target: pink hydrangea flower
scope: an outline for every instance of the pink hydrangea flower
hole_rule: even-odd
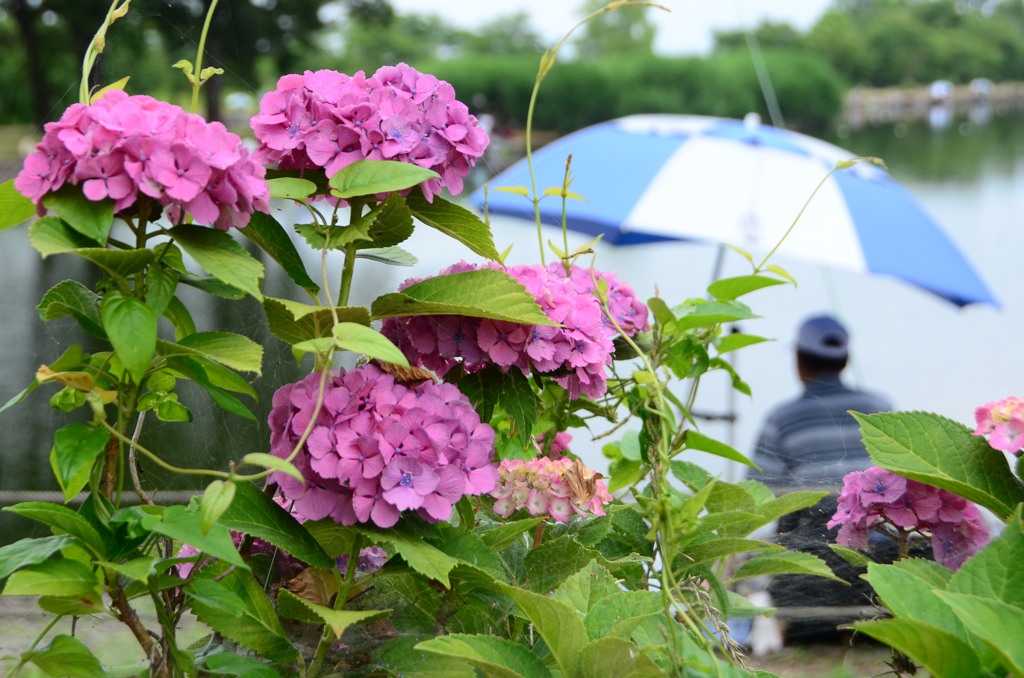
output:
[[[255,153],[261,162],[274,163],[281,169],[324,169],[328,178],[354,162],[364,159],[401,161],[435,170],[441,177],[424,181],[419,187],[429,201],[445,187],[455,196],[463,190],[463,180],[489,143],[488,135],[465,105],[455,99],[454,89],[447,83],[401,63],[380,68],[368,79],[361,70],[352,76],[329,70],[282,76],[276,89],[262,98],[259,112],[250,122],[260,146]]]
[[[1012,453],[1020,452],[1024,447],[1024,400],[1016,397],[1010,397],[1001,401],[989,403],[976,409],[975,414],[977,425],[974,435],[979,436],[989,435],[989,444],[995,449]]]
[[[382,330],[405,354],[411,363],[428,368],[442,376],[457,363],[461,362],[466,372],[477,372],[492,363],[504,369],[518,368],[523,374],[561,372],[555,381],[569,390],[572,400],[583,394],[593,398],[602,397],[607,390],[605,367],[612,362],[614,327],[606,318],[599,302],[582,276],[583,269],[573,267],[574,278],[566,278],[564,267],[520,266],[505,268],[494,262],[479,266],[463,261],[439,272],[443,275],[486,268],[505,271],[532,295],[547,317],[562,327],[524,325],[494,320],[452,316],[418,316],[386,319]],[[610,309],[626,333],[649,330],[646,307],[634,298],[628,285],[619,283],[612,273],[603,274],[617,295]],[[402,289],[421,280],[409,279],[398,288]]]
[[[551,440],[549,447],[545,447],[545,434],[538,435],[536,438],[538,444],[548,457],[555,459],[559,458],[565,451],[567,451],[572,440],[572,436],[568,431],[563,431],[555,434]]]
[[[860,550],[867,550],[869,531],[887,524],[905,532],[916,533],[931,538],[936,561],[954,571],[988,542],[989,532],[976,506],[963,498],[936,487],[905,478],[875,466],[865,471],[850,473],[844,479],[844,487],[838,498],[838,510],[827,525],[829,529],[840,526],[836,543]]]
[[[650,332],[647,307],[636,296],[628,282],[620,282],[616,274],[609,271],[603,272],[594,270],[594,277],[599,281],[603,278],[608,282],[608,304],[610,312],[625,334],[631,337],[637,332]],[[595,290],[590,269],[572,265],[569,276],[579,294],[589,293],[593,294]],[[565,267],[559,260],[548,265],[548,272],[565,277]],[[612,324],[606,316],[602,316],[602,322],[612,328]]]
[[[269,192],[263,167],[253,160],[237,135],[231,133],[219,122],[206,123],[200,116],[185,113],[181,108],[146,96],[131,96],[114,89],[90,105],[76,104],[68,108],[59,121],[45,124],[45,136],[29,156],[15,181],[15,188],[38,205],[42,215],[41,198],[68,183],[79,186],[88,200],[114,199],[116,212],[131,207],[140,194],[159,200],[172,220],[178,223],[188,211],[196,223],[213,225],[221,229],[246,226],[253,211],[269,212]]]
[[[603,480],[595,479],[595,471],[583,466],[582,481],[593,481],[595,492],[590,496],[581,496],[569,479],[570,473],[575,473],[574,462],[566,457],[555,460],[545,457],[529,461],[504,459],[499,466],[500,484],[490,495],[497,499],[492,509],[504,518],[509,517],[515,510],[526,509],[532,515],[547,515],[558,522],[566,522],[574,515],[605,515],[603,505],[611,502],[612,498]]]
[[[402,511],[414,510],[430,523],[450,518],[453,505],[465,494],[479,495],[493,491],[499,474],[492,462],[494,451],[494,430],[481,421],[467,398],[453,385],[428,382],[408,388],[372,364],[333,374],[326,382],[323,403],[312,432],[293,462],[304,476],[304,482],[279,472],[270,477],[301,516],[315,520],[328,516],[345,525],[371,521],[383,528],[395,525]],[[319,392],[320,374],[316,372],[300,382],[283,386],[274,394],[269,420],[272,453],[283,458],[289,457],[312,418]]]

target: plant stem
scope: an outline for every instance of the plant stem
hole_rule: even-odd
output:
[[[347,602],[349,593],[352,587],[356,568],[363,541],[362,535],[357,535],[354,540],[352,548],[350,552],[344,580],[340,583],[333,609],[338,610],[343,610]],[[316,678],[326,657],[332,643],[332,636],[333,632],[329,625],[325,624],[322,635],[313,659],[309,666],[307,673],[307,678]]]
[[[907,559],[909,554],[910,538],[910,532],[898,527],[898,532],[898,560],[902,560]]]
[[[91,41],[83,60],[82,73],[82,79],[80,87],[80,103],[88,105],[90,101],[89,75],[97,57],[103,50],[105,46],[105,37],[108,27],[117,19],[124,15],[127,11],[130,0],[126,0],[119,6],[120,0],[113,0],[103,23]]]
[[[140,412],[132,439],[132,443],[129,449],[128,462],[134,488],[136,493],[143,502],[148,505],[153,505],[154,503],[141,487],[136,460],[136,448],[144,423],[146,412]]]
[[[345,259],[338,302],[340,306],[347,306],[349,301],[356,256],[356,248],[355,243],[350,243],[346,246],[345,253]]]
[[[190,475],[200,475],[211,476],[219,478],[228,479],[232,477],[229,473],[211,470],[193,469],[187,469],[176,467],[165,462],[152,452],[128,438],[104,421],[100,424],[113,434],[120,441],[132,445],[164,469],[176,473]]]
[[[198,96],[201,85],[202,59],[205,48],[205,44],[213,14],[218,4],[218,0],[212,0],[210,7],[207,13],[198,48],[194,71],[193,92],[191,107],[191,113],[196,113],[198,105]]]

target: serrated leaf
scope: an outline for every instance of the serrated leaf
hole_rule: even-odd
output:
[[[233,616],[239,616],[245,613],[247,608],[245,601],[227,586],[209,579],[195,579],[184,591],[190,600],[194,600],[205,606],[221,610]]]
[[[95,248],[97,243],[91,239],[79,233],[58,217],[41,217],[31,224],[29,231],[30,241],[35,249],[45,258],[50,255],[74,251],[78,249]]]
[[[200,523],[203,533],[207,534],[223,513],[230,507],[236,492],[236,486],[234,482],[216,479],[207,486],[202,498],[200,510]]]
[[[509,586],[503,586],[502,590],[515,602],[521,615],[526,617],[545,641],[561,671],[563,676],[575,676],[578,662],[578,654],[588,640],[583,623],[573,607],[552,597]]]
[[[390,610],[370,610],[366,611],[336,610],[312,602],[298,596],[285,588],[279,590],[277,603],[280,614],[285,617],[310,622],[322,622],[330,627],[336,638],[340,638],[345,629],[351,625],[373,621],[389,616]]]
[[[52,614],[67,616],[87,616],[95,614],[111,614],[103,605],[102,597],[98,589],[94,589],[86,593],[73,596],[40,596],[37,603],[41,609]]]
[[[931,560],[926,560],[922,558],[907,558],[893,563],[892,566],[910,573],[928,583],[933,589],[945,589],[954,574],[952,571]]]
[[[21,655],[22,661],[34,663],[43,672],[53,677],[82,678],[105,678],[105,674],[99,661],[86,647],[82,642],[73,637],[65,635],[58,635],[53,638],[49,644],[42,649],[25,652]]]
[[[598,600],[588,611],[585,621],[585,626],[589,639],[594,640],[609,635],[628,637],[637,624],[647,615],[664,612],[664,602],[660,593],[649,591],[621,591]],[[627,622],[632,619],[636,621],[631,627]]]
[[[99,580],[88,566],[78,561],[60,558],[46,561],[16,571],[9,578],[3,591],[3,596],[28,595],[41,595],[70,596],[84,594],[91,591],[99,584]]]
[[[270,330],[275,336],[292,345],[315,338],[330,337],[334,323],[330,308],[303,304],[283,299],[266,297],[263,304]],[[354,306],[352,307],[339,307],[335,309],[340,322],[354,322],[369,326],[370,320],[369,310],[364,307]]]
[[[67,535],[54,536],[34,539],[26,538],[0,548],[0,580],[6,579],[14,572],[24,567],[41,563],[60,550],[74,543],[73,537]]]
[[[312,281],[294,244],[283,227],[270,215],[257,211],[252,214],[248,225],[238,231],[250,240],[277,262],[297,285],[310,291],[315,295],[320,291],[318,285]],[[302,179],[280,178],[272,181],[293,181],[312,185],[315,191],[316,186],[307,180]]]
[[[170,230],[170,234],[176,243],[210,274],[227,284],[245,291],[261,302],[260,280],[264,277],[264,266],[251,257],[246,250],[229,235],[219,230],[188,225],[179,225]]]
[[[330,178],[329,183],[332,188],[332,195],[345,199],[408,189],[430,179],[440,177],[437,173],[413,164],[395,161],[383,161],[364,159],[342,168]]]
[[[306,521],[302,526],[309,532],[329,557],[336,558],[351,551],[356,533],[352,528],[343,526],[329,517],[316,521]]]
[[[431,203],[415,191],[406,198],[406,203],[415,217],[425,224],[461,242],[473,252],[490,260],[497,261],[499,256],[493,242],[493,238],[489,226],[473,213],[460,206],[436,196]]]
[[[794,551],[783,551],[776,553],[763,553],[744,563],[729,582],[731,582],[762,575],[797,574],[812,575],[834,580],[846,584],[845,580],[835,576],[825,562],[812,554]]]
[[[756,274],[722,279],[713,282],[706,290],[720,301],[730,301],[757,290],[772,286],[784,284],[784,281]]]
[[[67,487],[86,468],[91,468],[97,457],[105,451],[110,435],[105,428],[93,427],[82,424],[71,424],[56,431],[54,447],[59,479],[62,487]]]
[[[396,637],[383,644],[374,651],[372,656],[376,666],[386,667],[388,672],[396,676],[400,675],[404,678],[478,678],[479,674],[470,664],[452,657],[442,657],[416,649],[415,645],[424,640],[429,640],[433,637],[429,634],[424,636],[409,635]]]
[[[388,265],[397,266],[410,267],[416,265],[419,261],[414,255],[399,247],[395,246],[385,247],[362,249],[357,251],[356,258],[362,258]]]
[[[552,597],[570,605],[584,615],[602,599],[616,594],[622,590],[615,579],[606,568],[593,559],[577,572],[569,577],[553,592]]]
[[[498,396],[498,403],[513,423],[524,448],[528,446],[533,434],[533,428],[537,421],[537,411],[538,403],[537,398],[527,377],[518,370],[511,370],[504,375],[503,387]]]
[[[29,198],[24,197],[14,187],[14,178],[0,184],[0,231],[19,224],[36,214],[36,207]]]
[[[1024,645],[1020,641],[1020,632],[1024,627],[1024,610],[999,601],[976,596],[938,591],[934,594],[948,605],[967,629],[981,639],[990,651],[995,655],[1006,670],[1014,675],[1024,675]]]
[[[1024,569],[1019,566],[1024,550],[1024,534],[1021,527],[1020,511],[1009,522],[1000,536],[969,560],[949,579],[946,589],[952,593],[961,593],[996,599],[1008,604],[1024,609]]]
[[[250,482],[238,484],[235,497],[229,509],[221,516],[219,524],[265,540],[311,565],[323,569],[329,569],[336,566],[315,540],[295,518]]]
[[[538,523],[542,522],[544,518],[531,518],[505,523],[495,524],[486,529],[476,532],[481,540],[495,553],[502,551],[514,542],[520,539],[523,534],[532,531]]]
[[[105,340],[107,336],[102,327],[102,322],[98,305],[100,297],[80,283],[72,280],[66,280],[52,287],[44,296],[37,307],[40,318],[46,322],[71,315],[88,333]]]
[[[144,528],[190,545],[211,556],[244,570],[248,570],[248,566],[235,548],[228,528],[221,524],[213,524],[206,532],[202,528],[200,515],[189,510],[182,506],[170,506],[165,508],[162,516],[149,515],[141,521]]]
[[[409,367],[408,361],[404,354],[392,342],[379,332],[358,323],[344,322],[334,326],[332,330],[336,345],[341,349],[363,354],[382,361]]]
[[[395,526],[385,530],[370,523],[360,523],[352,527],[375,543],[391,543],[409,566],[424,576],[441,582],[446,588],[450,588],[449,572],[458,564],[458,560],[448,555],[415,534],[404,523],[400,522]]]
[[[232,300],[238,300],[244,298],[246,292],[239,288],[228,284],[213,276],[200,276],[189,274],[182,274],[179,278],[179,282],[195,288],[206,293],[225,299]]]
[[[967,678],[979,675],[981,668],[977,655],[967,643],[948,632],[927,623],[908,619],[891,619],[887,620],[857,623],[852,628],[857,631],[899,650],[923,666],[936,678]]]
[[[62,531],[76,538],[94,553],[101,556],[105,554],[106,549],[98,532],[85,518],[66,507],[45,502],[25,502],[13,506],[5,507],[2,510],[11,512],[26,518],[40,522]]]
[[[458,634],[450,634],[416,644],[415,649],[444,656],[461,658],[476,667],[486,675],[495,678],[546,678],[551,676],[551,672],[538,657],[525,646],[494,636]]]
[[[607,486],[608,492],[613,492],[633,484],[642,478],[644,474],[644,464],[640,461],[633,461],[625,459],[617,459],[609,463],[609,473],[610,477]]]
[[[836,544],[828,544],[829,548],[837,555],[844,559],[852,566],[860,568],[867,568],[873,561],[865,555],[855,550]]]
[[[682,552],[676,559],[683,569],[688,569],[696,565],[708,562],[739,553],[756,552],[764,553],[781,551],[785,552],[785,548],[779,545],[761,541],[729,537],[718,537],[694,545],[681,547]],[[679,567],[675,561],[673,567]]]
[[[218,652],[206,656],[202,661],[201,667],[205,673],[216,675],[231,675],[240,678],[280,678],[280,674],[271,666],[254,658],[240,655],[229,652]]]
[[[160,342],[159,353],[165,357],[179,355],[203,357],[233,369],[262,374],[261,367],[263,350],[261,346],[245,336],[228,332],[211,331],[193,333],[174,344]]]
[[[984,438],[972,435],[972,430],[962,424],[936,414],[921,412],[897,412],[867,415],[852,413],[860,424],[864,442],[873,462],[878,466],[914,480],[939,487],[986,507],[1005,521],[1012,514],[1017,505],[1024,500],[1024,489],[1011,471],[1002,452],[993,449]]]
[[[47,193],[41,201],[47,209],[53,212],[72,228],[99,244],[105,244],[112,224],[114,212],[114,200],[108,199],[93,201],[85,197],[80,187],[66,183],[59,191]]]
[[[373,319],[419,315],[457,315],[502,320],[510,322],[546,325],[555,325],[544,313],[524,287],[503,272],[490,269],[472,271],[443,275],[410,285],[401,292],[382,295],[373,302],[371,309]]]
[[[121,563],[103,563],[103,566],[134,580],[146,583],[153,571],[153,567],[156,559],[148,556],[144,556]]]
[[[266,453],[251,453],[242,458],[243,463],[259,465],[269,469],[283,472],[301,482],[305,482],[305,479],[295,466],[286,460]]]
[[[580,651],[576,661],[577,671],[575,675],[579,678],[604,678],[610,676],[617,678],[651,678],[665,675],[661,668],[634,643],[623,638],[609,636],[589,643]]]
[[[213,382],[206,368],[213,363],[201,363],[201,358],[183,357],[174,357],[167,360],[168,366],[176,374],[194,381],[205,389],[216,405],[230,413],[255,421],[255,415],[236,397]]]

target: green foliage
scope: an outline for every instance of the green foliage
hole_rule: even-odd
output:
[[[278,598],[278,609],[282,616],[303,621],[324,623],[331,629],[336,638],[341,638],[343,632],[350,625],[372,621],[385,617],[391,610],[356,611],[336,610],[317,604],[295,595],[285,589],[280,592]]]
[[[24,567],[41,563],[60,550],[74,543],[72,538],[67,535],[61,535],[36,539],[26,538],[0,548],[0,580],[5,579],[14,572]]]
[[[457,657],[465,660],[488,676],[495,678],[549,678],[552,674],[539,658],[522,645],[516,644],[504,639],[491,636],[455,634],[451,634],[416,644],[416,649],[444,656]]]
[[[35,205],[29,199],[22,196],[14,187],[14,178],[0,184],[0,231],[19,224],[34,215],[36,211]]]
[[[517,605],[521,614],[527,618],[534,626],[547,645],[564,676],[575,675],[580,651],[587,642],[587,635],[583,624],[576,612],[571,606],[554,598],[509,586],[502,589]]]
[[[74,229],[91,240],[101,245],[106,243],[113,220],[114,210],[114,201],[110,198],[100,201],[93,201],[86,198],[80,188],[67,184],[58,191],[49,193],[43,199],[44,206],[55,214]]]
[[[72,424],[56,431],[54,449],[59,481],[62,487],[69,487],[75,477],[85,470],[90,468],[106,447],[110,435],[104,428],[95,428],[82,424]],[[66,495],[66,500],[77,494],[77,489],[72,495]]]
[[[157,336],[157,317],[150,308],[136,298],[125,296],[120,291],[115,290],[108,293],[103,299],[100,310],[104,328],[121,361],[128,373],[136,383],[141,383],[149,366],[156,348]]]
[[[342,199],[365,196],[372,196],[373,194],[405,190],[430,179],[440,177],[437,173],[413,164],[366,159],[355,162],[343,168],[331,177],[329,183],[332,188],[331,194]]]
[[[921,412],[900,412],[869,415],[854,414],[860,424],[866,447],[876,465],[909,478],[945,489],[984,506],[1004,520],[1011,515],[1018,503],[1024,501],[1024,489],[1011,472],[1002,453],[991,448],[984,439],[973,435],[970,428],[939,415]]]
[[[72,511],[62,506],[40,502],[25,502],[2,509],[29,519],[37,521],[62,531],[75,538],[95,555],[102,556],[106,553],[106,549],[100,536],[95,527],[79,514]]]
[[[736,581],[751,577],[766,575],[793,574],[805,574],[814,575],[845,583],[845,581],[834,575],[825,562],[811,554],[794,551],[785,551],[776,553],[763,553],[744,563],[730,581]]]
[[[295,246],[284,229],[272,216],[256,211],[251,217],[248,225],[239,231],[277,262],[285,271],[288,276],[298,285],[314,294],[318,292],[319,288],[309,276]],[[287,179],[291,181],[306,181],[298,179]]]
[[[98,306],[99,296],[76,281],[67,280],[57,284],[46,293],[37,308],[40,318],[45,321],[49,321],[68,316],[72,317],[89,333],[101,339],[106,339],[107,335],[103,329]]]
[[[425,224],[457,240],[475,253],[493,261],[499,260],[498,253],[494,245],[489,226],[482,221],[472,212],[456,204],[435,196],[432,202],[428,202],[421,194],[415,192],[406,199],[406,204],[416,218]]]
[[[229,530],[221,524],[214,524],[204,531],[200,516],[182,506],[170,506],[165,509],[162,516],[150,515],[143,519],[142,524],[146,529],[190,545],[241,570],[247,570],[248,566],[234,547]]]
[[[4,596],[21,595],[39,595],[72,596],[85,594],[93,590],[99,582],[96,576],[87,565],[78,561],[61,558],[49,560],[23,568],[13,573],[8,580],[3,592]]]
[[[55,677],[59,676],[71,678],[105,678],[105,674],[99,661],[86,647],[81,641],[74,637],[63,635],[57,635],[44,648],[23,653],[21,657],[22,662],[31,662],[48,675]]]
[[[249,255],[242,246],[232,239],[230,235],[219,230],[187,225],[179,225],[170,230],[170,234],[176,243],[210,274],[224,283],[240,289],[261,301],[260,281],[264,274],[263,266]]]
[[[227,652],[220,652],[206,656],[202,664],[204,671],[213,675],[230,675],[242,678],[280,678],[278,672],[266,664],[255,659]]]
[[[333,327],[332,331],[338,348],[366,355],[371,358],[408,367],[409,363],[404,354],[388,339],[377,331],[357,323],[339,323]]]
[[[978,674],[981,668],[977,655],[967,643],[949,632],[924,622],[901,619],[884,620],[860,623],[854,625],[857,631],[897,649],[925,667],[936,678],[964,678]]]

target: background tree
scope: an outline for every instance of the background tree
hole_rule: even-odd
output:
[[[652,54],[656,28],[650,19],[646,7],[625,7],[612,12],[607,12],[590,21],[584,26],[582,35],[574,42],[581,58],[597,58],[611,56],[627,56]],[[608,4],[606,0],[587,0],[582,9],[581,15],[586,16]]]

